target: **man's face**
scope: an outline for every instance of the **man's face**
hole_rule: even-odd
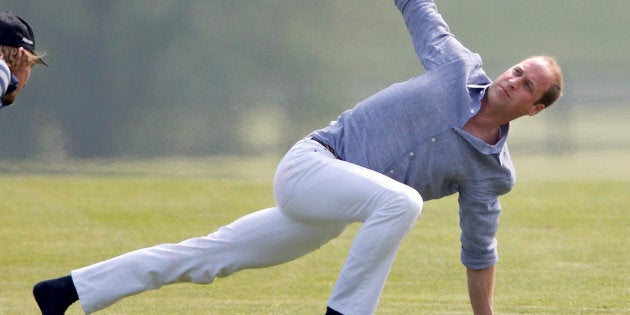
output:
[[[509,69],[498,77],[489,88],[487,92],[487,105],[494,111],[501,113],[510,120],[526,115],[534,115],[544,109],[544,104],[535,104],[551,86],[554,81],[555,76],[548,62],[542,58],[531,58],[525,60]]]

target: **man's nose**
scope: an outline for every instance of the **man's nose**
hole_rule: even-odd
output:
[[[521,82],[520,78],[512,78],[508,80],[509,86],[514,89],[515,89],[519,87]]]

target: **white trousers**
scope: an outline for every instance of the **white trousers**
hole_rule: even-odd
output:
[[[279,164],[274,180],[274,195],[278,206],[249,214],[207,236],[189,239],[177,244],[164,244],[131,252],[96,264],[72,271],[72,277],[84,311],[88,314],[106,307],[125,297],[168,284],[186,282],[202,284],[211,283],[215,277],[225,277],[241,269],[266,267],[288,262],[315,250],[341,233],[350,222],[363,222],[332,292],[327,305],[344,314],[372,314],[375,310],[399,244],[420,215],[422,204],[421,196],[413,189],[376,172],[337,159],[321,145],[311,140],[302,140],[291,149]]]

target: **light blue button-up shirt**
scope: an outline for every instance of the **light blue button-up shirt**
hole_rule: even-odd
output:
[[[379,172],[416,189],[426,201],[458,193],[462,251],[461,256],[462,263],[469,268],[480,269],[492,266],[498,261],[496,235],[500,210],[498,197],[508,192],[514,185],[515,174],[507,147],[508,124],[501,127],[501,140],[494,144],[489,144],[462,129],[468,120],[478,112],[481,99],[491,81],[483,70],[480,56],[468,50],[453,36],[432,1],[395,0],[396,4],[402,13],[411,37],[415,51],[425,69],[424,73],[405,82],[394,84],[388,87],[341,114],[338,119],[325,128],[315,131],[311,135],[330,145],[341,159]]]

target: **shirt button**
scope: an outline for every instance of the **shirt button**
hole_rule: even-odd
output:
[[[416,154],[414,152],[410,152],[409,155],[410,156],[412,157]]]
[[[437,139],[434,137],[432,139],[431,137],[431,142],[436,142]]]
[[[475,111],[475,109],[470,109],[470,113],[473,114]]]
[[[392,174],[394,173],[394,170],[390,170],[389,173]]]

